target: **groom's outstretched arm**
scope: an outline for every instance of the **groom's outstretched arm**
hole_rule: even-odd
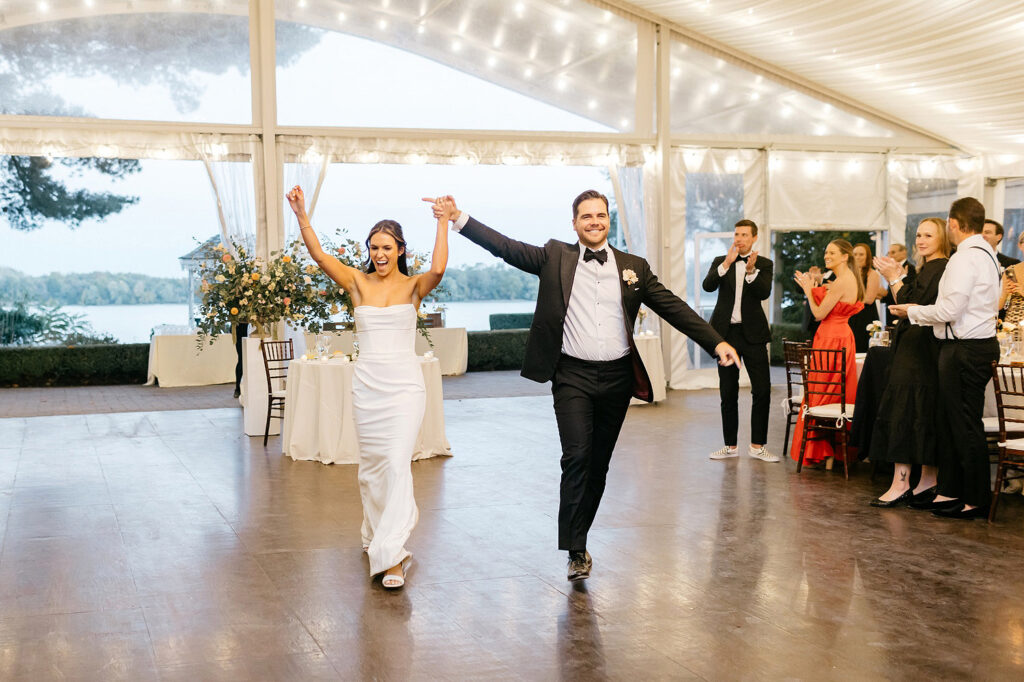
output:
[[[466,224],[459,230],[457,221],[455,228],[464,236],[514,267],[538,276],[547,258],[546,249],[512,239],[483,224],[469,216]]]
[[[644,271],[643,302],[664,320],[694,341],[713,356],[717,355],[716,350],[725,341],[707,322],[684,301],[663,285],[644,262]]]

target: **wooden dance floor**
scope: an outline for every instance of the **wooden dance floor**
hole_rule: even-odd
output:
[[[447,431],[456,457],[413,464],[420,522],[408,546],[416,556],[404,591],[387,592],[369,578],[360,546],[360,511],[355,466],[325,466],[281,457],[279,440],[241,437],[241,411],[229,409],[0,418],[0,680],[162,680],[707,679],[1024,679],[1024,498],[1005,497],[997,524],[941,520],[921,511],[870,509],[867,502],[888,487],[862,464],[847,483],[839,470],[796,473],[792,462],[772,464],[746,458],[711,462],[706,454],[721,445],[717,391],[673,392],[662,406],[631,408],[611,469],[608,488],[589,546],[595,562],[591,580],[571,586],[565,579],[565,553],[555,550],[559,447],[549,396],[446,401]],[[783,426],[776,389],[770,446],[780,452]]]

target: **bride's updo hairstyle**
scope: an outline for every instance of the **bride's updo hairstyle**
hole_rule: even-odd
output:
[[[854,275],[857,283],[857,296],[858,300],[863,300],[865,294],[864,285],[864,278],[861,274],[860,267],[857,265],[852,244],[848,241],[844,239],[836,239],[829,243],[835,246],[843,255],[847,256],[847,266]]]
[[[367,255],[366,272],[371,273],[375,272],[375,265],[370,254],[370,243],[373,236],[378,233],[383,233],[393,238],[401,252],[397,257],[398,270],[404,275],[408,275],[407,258],[406,259],[407,250],[401,227],[399,223],[393,220],[387,219],[380,221],[373,226],[365,242]]]

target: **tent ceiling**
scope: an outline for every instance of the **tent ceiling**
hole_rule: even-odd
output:
[[[706,0],[633,0],[619,5],[633,7],[676,24],[693,37],[703,37],[766,64],[778,67],[800,78],[940,136],[970,151],[1024,153],[1024,3],[1015,1],[971,0]]]

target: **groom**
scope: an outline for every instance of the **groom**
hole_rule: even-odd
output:
[[[508,238],[455,208],[453,197],[438,198],[434,207],[435,217],[440,215],[441,202],[452,202],[453,229],[513,266],[540,277],[537,304],[528,339],[522,375],[537,382],[551,381],[555,413],[562,449],[560,499],[558,522],[559,548],[569,552],[568,580],[588,579],[593,561],[586,549],[587,537],[603,493],[609,463],[631,396],[651,402],[652,385],[633,341],[632,328],[642,303],[708,351],[716,354],[723,366],[740,362],[736,351],[695,312],[657,280],[645,259],[611,248],[607,243],[610,221],[607,197],[590,189],[573,200],[573,226],[579,242],[571,244],[551,239],[542,248]]]

